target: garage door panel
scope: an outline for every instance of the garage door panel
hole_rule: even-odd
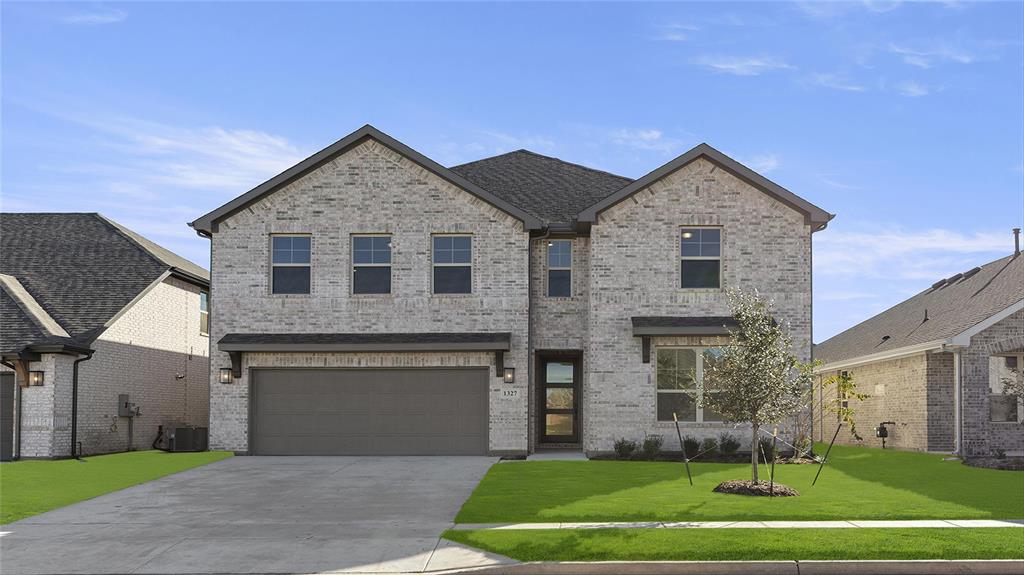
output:
[[[487,392],[488,370],[482,369],[319,369],[253,370],[252,449],[257,454],[335,455],[360,454],[400,455],[413,454],[484,454],[487,450],[488,419]]]

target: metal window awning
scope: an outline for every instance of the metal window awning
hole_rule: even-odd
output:
[[[738,322],[732,316],[635,316],[631,318],[632,323],[633,337],[641,337],[642,349],[642,363],[650,363],[650,337],[655,336],[729,336],[731,330],[738,328]]]
[[[218,341],[218,349],[228,353],[231,359],[234,376],[241,377],[241,353],[246,352],[279,352],[292,353],[315,352],[446,352],[495,351],[497,371],[499,375],[503,369],[503,353],[510,350],[511,332],[414,332],[409,333],[228,333]]]

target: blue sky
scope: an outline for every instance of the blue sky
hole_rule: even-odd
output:
[[[209,246],[184,224],[368,122],[447,166],[523,148],[636,178],[701,142],[707,142],[839,216],[815,237],[815,341],[826,338],[916,293],[938,279],[1011,253],[1011,229],[1024,221],[1024,4],[859,2],[768,4],[611,4],[79,3],[2,3],[2,208],[6,211],[98,211],[207,266]]]

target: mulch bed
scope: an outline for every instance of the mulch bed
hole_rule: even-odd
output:
[[[970,466],[1001,470],[1024,471],[1024,458],[1020,457],[1005,457],[1001,458],[993,457],[973,457],[963,460],[964,464]]]
[[[713,489],[713,492],[753,496],[769,496],[784,497],[799,496],[799,492],[792,488],[778,483],[775,483],[770,493],[770,483],[763,481],[755,482],[748,480],[733,480],[721,483]]]

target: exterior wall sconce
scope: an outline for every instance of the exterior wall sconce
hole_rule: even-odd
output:
[[[29,371],[28,382],[30,386],[42,386],[44,383],[44,371]]]
[[[503,383],[515,383],[515,369],[510,367],[506,367],[503,371]]]
[[[218,379],[219,383],[224,384],[229,384],[233,382],[233,370],[229,367],[224,368],[220,368],[218,374]]]

